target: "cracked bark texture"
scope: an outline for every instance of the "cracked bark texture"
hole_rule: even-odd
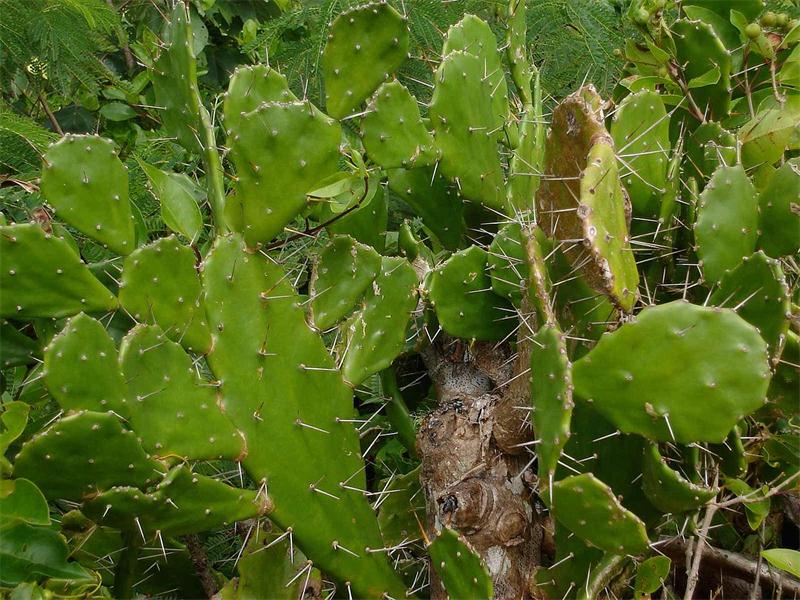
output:
[[[443,526],[455,528],[485,562],[493,581],[496,598],[532,598],[534,567],[540,563],[541,520],[534,508],[531,485],[535,476],[530,464],[530,453],[520,444],[533,439],[525,408],[529,403],[525,344],[518,344],[522,351],[512,356],[508,347],[479,342],[471,345],[461,340],[441,336],[423,351],[422,356],[437,393],[438,407],[423,420],[417,436],[417,444],[422,461],[421,482],[426,496],[428,536],[432,539]],[[432,571],[431,599],[446,598],[446,592]]]

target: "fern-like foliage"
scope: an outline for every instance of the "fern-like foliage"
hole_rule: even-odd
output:
[[[572,91],[585,79],[606,92],[623,66],[613,54],[613,49],[623,46],[625,37],[636,34],[622,25],[622,7],[609,0],[538,0],[528,4],[528,41],[534,61],[541,67],[543,84],[548,93],[559,96]],[[317,103],[324,97],[320,63],[329,24],[337,15],[351,6],[359,4],[358,0],[321,0],[314,2],[304,2],[278,17],[263,24],[260,34],[243,49],[258,61],[267,61],[286,75],[293,90]],[[399,75],[400,80],[423,102],[429,98],[432,75],[446,30],[466,13],[478,14],[494,27],[501,45],[504,37],[501,21],[493,18],[496,10],[502,10],[506,3],[491,0],[390,0],[391,4],[407,16],[411,35],[411,60],[407,61]]]
[[[0,175],[6,174],[24,178],[28,173],[32,176],[38,173],[41,163],[41,156],[49,143],[57,139],[57,135],[45,129],[33,120],[4,108],[0,104]]]
[[[33,79],[47,81],[51,89],[66,95],[77,85],[95,91],[99,81],[112,75],[107,66],[102,62],[100,54],[113,49],[112,37],[124,35],[117,13],[102,0],[0,0],[0,80],[0,90],[21,71]]]

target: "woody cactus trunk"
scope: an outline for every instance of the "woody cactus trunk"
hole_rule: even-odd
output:
[[[488,22],[469,14],[446,32],[429,103],[415,98],[398,78],[409,53],[409,30],[399,5],[378,2],[352,8],[333,19],[321,61],[326,86],[325,109],[294,93],[278,70],[263,64],[236,69],[215,117],[199,91],[188,7],[179,2],[171,14],[165,44],[150,73],[164,130],[203,163],[207,206],[199,207],[185,177],[142,164],[157,198],[172,210],[167,237],[143,238],[129,199],[127,166],[112,142],[95,135],[66,135],[42,158],[41,189],[53,219],[46,223],[9,222],[0,226],[4,366],[33,365],[16,401],[4,404],[2,538],[14,566],[2,571],[3,586],[53,579],[69,593],[106,585],[119,598],[156,592],[142,575],[146,547],[176,548],[207,594],[222,597],[494,598],[647,597],[663,585],[671,596],[704,597],[712,589],[798,594],[800,582],[750,557],[735,538],[759,532],[760,548],[777,545],[774,521],[797,487],[798,462],[790,448],[797,433],[797,263],[800,190],[800,31],[796,25],[758,24],[761,2],[634,2],[630,10],[643,38],[621,50],[628,72],[610,99],[585,86],[547,106],[526,40],[526,2],[512,0]],[[211,572],[197,535],[237,523],[247,531],[228,582]],[[86,236],[119,258],[87,266],[69,231]],[[376,478],[386,437],[402,450],[410,467]],[[24,425],[42,403],[56,403],[58,416],[38,431]],[[111,569],[92,558],[97,530],[104,534]],[[29,540],[48,548],[51,559],[26,556]],[[316,256],[310,268],[289,258],[310,247]],[[402,207],[409,220],[389,223],[387,206]],[[213,464],[225,464],[235,477],[214,477]],[[49,520],[54,506],[61,508],[60,531]]]

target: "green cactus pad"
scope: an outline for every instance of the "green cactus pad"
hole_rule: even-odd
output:
[[[341,369],[344,381],[353,387],[357,386],[369,376],[389,366],[405,347],[406,333],[411,314],[417,304],[417,274],[409,262],[400,257],[382,257],[380,272],[372,283],[371,293],[368,293],[363,309],[354,315],[346,324],[346,349]]]
[[[390,547],[419,536],[420,525],[425,519],[425,496],[422,490],[419,477],[422,468],[418,467],[406,474],[396,476],[386,488],[387,494],[386,498],[381,504],[378,518],[383,539],[385,544]]]
[[[365,547],[382,548],[376,517],[360,490],[366,489],[358,437],[350,421],[353,417],[352,394],[343,381],[320,337],[307,326],[299,299],[282,270],[259,253],[248,253],[240,236],[219,237],[203,269],[207,309],[215,341],[208,363],[221,383],[220,391],[226,399],[228,415],[249,440],[269,440],[269,443],[248,443],[248,454],[242,463],[256,481],[265,480],[276,507],[270,518],[284,529],[292,526],[294,539],[314,563],[339,581],[350,581],[355,596],[378,597],[385,592],[399,598],[405,590],[382,553],[367,553]]]
[[[567,244],[566,254],[574,265],[580,265],[585,278],[592,287],[605,293],[624,310],[630,311],[637,298],[638,276],[628,238],[625,200],[619,179],[611,138],[603,126],[602,101],[592,86],[588,86],[569,96],[556,107],[545,148],[544,173],[536,198],[537,213],[541,227],[547,235]],[[588,251],[592,260],[587,260]]]
[[[510,303],[493,292],[491,279],[487,271],[487,252],[476,245],[454,254],[444,263],[436,268],[430,275],[428,286],[428,293],[441,327],[449,334],[466,339],[487,340],[502,340],[511,334],[517,325],[516,311]]]
[[[697,509],[716,496],[718,488],[709,488],[694,484],[685,478],[677,471],[670,467],[660,453],[657,443],[650,443],[644,452],[642,472],[643,473],[642,486],[647,497],[652,504],[661,511],[674,514]]]
[[[117,253],[125,255],[135,250],[135,239],[134,224],[128,194],[128,170],[119,159],[112,142],[99,136],[79,135],[69,135],[50,147],[45,155],[41,179],[41,190],[47,201],[53,208],[57,216],[106,247]]]
[[[310,284],[311,308],[311,323],[317,330],[327,330],[352,311],[355,306],[379,271],[381,266],[381,256],[370,247],[359,243],[348,236],[335,236],[321,253],[315,266]]]
[[[211,335],[207,325],[200,281],[195,265],[195,255],[191,248],[183,245],[172,235],[138,249],[126,258],[123,266],[121,287],[119,297],[123,308],[137,321],[158,324],[166,333],[169,338],[180,343],[188,349],[200,354],[208,353],[211,343]]]
[[[333,22],[322,57],[322,63],[325,82],[327,112],[335,118],[340,119],[351,113],[400,67],[407,57],[409,46],[409,36],[405,18],[386,2],[373,2],[343,12]]]
[[[264,64],[239,66],[230,77],[227,91],[224,95],[223,109],[224,113],[226,130],[230,131],[238,128],[241,116],[258,108],[263,102],[292,102],[297,100],[296,96],[290,91],[285,77],[274,69]]]
[[[445,587],[448,597],[454,599],[461,599],[488,600],[494,597],[493,584],[488,572],[478,555],[462,540],[457,532],[452,529],[445,527],[427,549],[430,556],[432,565]]]
[[[228,141],[238,177],[237,199],[240,203],[241,221],[244,225],[243,235],[250,246],[269,241],[279,233],[306,206],[306,195],[318,183],[338,170],[341,129],[338,123],[325,116],[307,102],[271,103],[261,104],[258,109],[240,116],[238,126],[229,129]]]
[[[203,148],[205,141],[202,132],[205,109],[201,103],[197,79],[197,70],[192,41],[192,26],[187,4],[177,3],[170,16],[169,31],[171,38],[161,53],[150,73],[154,88],[157,106],[162,107],[160,115],[163,125],[171,135],[175,136],[184,148],[199,153]]]
[[[231,487],[210,477],[194,473],[186,466],[178,466],[170,471],[151,493],[145,493],[134,487],[115,487],[93,497],[84,503],[83,513],[96,522],[122,530],[133,530],[138,536],[140,527],[147,537],[158,531],[164,536],[177,536],[200,532],[231,524],[237,521],[255,518],[269,513],[272,508],[271,500],[262,492]]]
[[[710,25],[701,21],[681,19],[672,24],[672,32],[678,64],[683,66],[683,77],[690,88],[689,92],[693,101],[700,113],[709,115],[711,119],[718,120],[728,115],[731,97],[731,56]],[[712,83],[697,87],[692,86],[693,81],[707,75],[714,70],[718,75],[712,79]]]
[[[385,244],[385,236],[388,223],[388,199],[383,186],[377,177],[373,177],[368,180],[369,187],[366,191],[366,196],[359,206],[351,212],[325,227],[329,234],[349,235],[358,241],[374,248],[379,252],[383,251]],[[364,196],[364,180],[361,180],[355,187],[358,199]],[[332,216],[328,217],[327,212],[324,220],[329,220]],[[326,205],[325,209],[329,212],[330,208]]]
[[[457,248],[461,245],[466,229],[464,217],[463,202],[459,197],[455,188],[448,183],[444,177],[438,174],[431,168],[417,168],[413,169],[393,169],[388,171],[388,187],[411,207],[414,212],[422,218],[424,224],[445,248],[452,250]]]
[[[0,227],[0,253],[2,264],[0,271],[0,287],[4,291],[0,296],[0,317],[24,318],[51,317],[59,318],[82,312],[104,312],[117,308],[117,298],[95,278],[67,242],[49,234],[36,224],[23,224]]]
[[[745,474],[748,466],[746,455],[738,424],[729,433],[725,441],[721,444],[714,444],[710,446],[709,450],[719,456],[719,463],[720,469],[727,477],[734,478],[738,478]],[[777,378],[777,372],[773,379]]]
[[[484,61],[476,56],[455,50],[446,56],[436,72],[434,91],[429,110],[429,115],[436,134],[436,143],[441,153],[440,167],[444,175],[454,182],[462,195],[469,200],[482,203],[489,208],[502,213],[507,211],[503,172],[496,142],[496,134],[502,123],[494,112],[492,86],[485,76]]]
[[[635,320],[604,336],[591,352],[574,364],[573,379],[577,393],[624,432],[637,433],[653,440],[687,443],[698,441],[721,442],[736,422],[760,406],[764,401],[770,377],[766,344],[754,328],[729,309],[708,308],[677,301],[644,309]]]
[[[637,215],[647,218],[657,218],[660,211],[661,197],[665,190],[667,169],[670,158],[669,120],[660,94],[651,90],[643,90],[625,98],[616,111],[612,123],[610,131],[616,146],[621,167],[621,178],[630,197],[633,209]]]
[[[565,478],[555,483],[552,489],[552,500],[556,518],[579,537],[590,544],[611,553],[618,554],[638,554],[648,549],[649,543],[644,523],[634,514],[621,505],[611,489],[591,473],[586,473]]]
[[[84,314],[80,314],[70,319],[62,331],[56,335],[46,349],[44,359],[44,378],[50,393],[64,410],[91,410],[100,412],[113,411],[124,418],[128,417],[127,389],[117,362],[117,350],[113,340],[100,322]]]
[[[780,262],[765,255],[761,250],[744,258],[743,262],[723,276],[719,286],[710,297],[708,303],[715,306],[733,309],[746,321],[757,328],[762,337],[768,344],[773,355],[781,348],[789,323],[788,317],[791,312],[791,298]]]
[[[370,102],[361,124],[361,135],[364,146],[370,159],[384,168],[393,168],[430,165],[435,161],[434,140],[422,121],[416,100],[399,81],[381,84]]]
[[[457,23],[449,28],[442,49],[442,56],[446,56],[455,51],[471,54],[479,58],[484,70],[481,76],[490,84],[492,106],[495,117],[496,128],[501,126],[509,119],[509,102],[507,84],[494,32],[484,20],[472,14],[467,14]],[[499,141],[505,133],[500,128],[495,135]]]
[[[767,254],[775,257],[794,254],[800,251],[800,237],[797,233],[800,229],[800,212],[793,208],[800,204],[800,159],[794,159],[787,162],[774,173],[759,197],[760,218],[759,222],[760,236],[758,242],[759,247],[764,249]]]
[[[693,133],[687,136],[685,141],[687,158],[685,165],[687,172],[701,180],[711,176],[717,168],[723,164],[731,166],[736,163],[736,147],[737,143],[736,136],[722,127],[718,122],[708,121],[697,127]]]
[[[495,293],[508,299],[516,306],[520,306],[529,276],[529,270],[521,227],[518,223],[511,223],[501,228],[495,236],[488,250],[488,263],[492,288]]]
[[[142,325],[136,327],[124,338],[120,352],[120,363],[130,391],[128,409],[130,423],[146,450],[157,456],[177,455],[185,459],[238,459],[246,453],[243,436],[225,415],[213,387],[200,379],[194,368],[192,359],[177,343],[170,341],[158,327]]]
[[[536,570],[535,579],[538,586],[547,594],[547,598],[559,599],[578,598],[580,593],[585,589],[588,584],[587,575],[592,571],[593,567],[601,562],[606,554],[597,548],[590,546],[556,520],[554,524],[555,561],[550,567],[540,567]]]
[[[754,251],[758,235],[758,201],[754,187],[741,165],[725,166],[718,168],[700,196],[695,227],[695,236],[697,244],[697,254],[701,262],[704,277],[708,283],[719,283],[725,273],[739,265],[744,257],[749,255]]]
[[[508,198],[515,211],[520,212],[535,210],[535,196],[540,184],[545,143],[546,124],[543,115],[542,94],[538,70],[534,75],[533,104],[527,104],[521,116],[521,122],[519,128],[519,145],[513,149],[512,157],[509,162],[508,187]],[[519,6],[524,6],[524,2],[518,2]]]
[[[113,486],[124,485],[142,487],[154,481],[164,469],[161,464],[147,456],[132,431],[124,430],[119,419],[112,414],[83,411],[63,418],[24,444],[15,460],[14,476],[28,478],[37,485],[49,499],[63,499],[77,501]]]
[[[578,213],[583,222],[584,240],[602,273],[602,288],[624,311],[631,311],[637,299],[639,278],[633,253],[630,244],[625,212],[625,201],[619,180],[613,148],[604,142],[593,145],[587,158],[588,164],[580,181],[580,203]]]
[[[563,334],[554,324],[546,324],[533,337],[531,351],[531,390],[532,418],[535,436],[539,442],[537,448],[539,477],[546,479],[556,471],[560,455],[570,436],[570,424],[573,404],[572,397],[571,366],[567,353]]]

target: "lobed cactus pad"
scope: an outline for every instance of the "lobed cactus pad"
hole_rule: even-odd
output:
[[[117,308],[117,298],[96,279],[67,242],[44,231],[38,224],[0,226],[0,255],[2,262],[0,269],[0,288],[4,289],[0,297],[0,317],[27,318],[68,316],[82,312],[104,312]]]
[[[117,253],[125,255],[135,250],[134,222],[128,195],[128,175],[126,166],[121,162],[111,141],[94,135],[68,135],[50,147],[44,157],[41,185],[42,193],[59,217],[99,243]]]
[[[796,208],[800,203],[800,159],[793,159],[788,161],[775,172],[759,196],[760,219],[759,224],[760,236],[757,244],[768,254],[775,257],[794,254],[800,251],[800,236],[797,232],[800,228],[800,213]]]
[[[573,376],[576,392],[624,432],[637,433],[653,440],[687,443],[696,441],[721,442],[736,422],[763,404],[770,376],[766,344],[755,329],[731,310],[702,307],[679,301],[644,309],[635,320],[604,336],[591,352],[574,364]]]
[[[715,497],[719,490],[715,488],[709,488],[694,484],[686,479],[678,472],[669,466],[659,451],[658,444],[652,443],[644,450],[642,487],[647,497],[654,506],[664,512],[673,514],[697,509]]]
[[[206,320],[203,296],[195,263],[195,255],[191,248],[183,245],[172,235],[138,249],[124,260],[119,298],[123,308],[137,321],[158,324],[171,339],[180,343],[189,350],[201,354],[207,353],[211,345],[211,336]]]
[[[330,115],[339,119],[351,113],[400,67],[407,57],[409,45],[409,36],[405,18],[386,2],[372,2],[344,12],[333,21],[322,58],[322,62],[326,91],[326,107]]]
[[[263,103],[275,102],[284,103],[297,101],[296,97],[290,90],[285,77],[274,69],[265,64],[240,66],[236,69],[230,79],[227,91],[224,95],[223,109],[226,130],[230,132],[239,128],[241,117],[247,113],[254,111]]]
[[[428,552],[431,558],[431,564],[444,585],[449,598],[460,599],[488,600],[494,597],[493,584],[490,576],[480,558],[461,538],[455,530],[445,527],[428,547]]]
[[[492,289],[498,295],[506,298],[516,306],[520,306],[529,276],[529,267],[526,259],[525,244],[521,226],[515,222],[502,227],[495,236],[489,248],[487,260],[490,272]]]

